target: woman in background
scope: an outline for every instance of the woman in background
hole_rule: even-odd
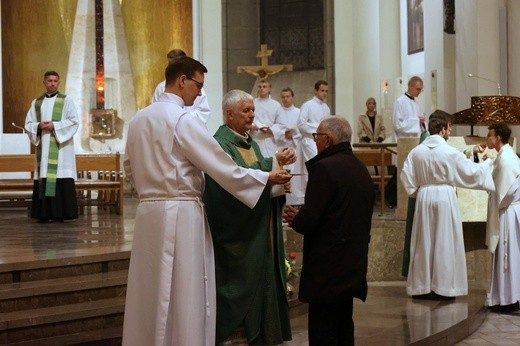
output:
[[[369,97],[366,102],[366,113],[359,115],[358,122],[358,132],[359,142],[364,143],[381,143],[386,138],[385,133],[384,121],[382,116],[377,114],[376,107],[376,101],[373,97]]]

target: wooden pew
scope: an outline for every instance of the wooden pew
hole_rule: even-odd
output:
[[[120,166],[120,153],[113,154],[80,154],[76,155],[76,168],[78,172],[78,178],[75,183],[78,197],[78,205],[83,206],[108,206],[115,210],[117,214],[122,214],[124,206],[124,185],[121,167]],[[21,206],[30,206],[32,195],[33,183],[33,179],[0,179],[0,206],[18,207]],[[0,155],[0,172],[33,172],[34,168],[34,154],[29,154],[25,155]],[[91,192],[97,191],[97,195],[96,199],[92,198]]]
[[[385,206],[385,197],[384,195],[386,183],[391,179],[391,175],[385,174],[388,166],[392,165],[392,153],[396,153],[389,147],[396,147],[396,143],[368,143],[364,144],[358,143],[360,144],[353,144],[354,149],[353,151],[354,155],[368,167],[376,166],[379,167],[379,175],[371,175],[373,182],[379,185],[381,208],[381,214],[383,214]]]

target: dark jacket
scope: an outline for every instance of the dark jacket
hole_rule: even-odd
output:
[[[328,303],[341,302],[355,297],[365,300],[367,292],[366,278],[368,261],[368,249],[374,201],[374,186],[366,167],[354,156],[350,143],[346,142],[329,147],[307,162],[309,177],[305,198],[305,204],[293,221],[294,230],[304,235],[303,262],[299,293],[299,300],[310,303]]]

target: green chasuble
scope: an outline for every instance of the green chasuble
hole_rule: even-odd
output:
[[[280,206],[277,199],[270,197],[270,188],[268,184],[254,209],[250,209],[222,188],[210,177],[206,175],[206,185],[204,195],[204,202],[213,240],[215,254],[217,305],[216,341],[220,342],[228,338],[238,327],[243,327],[249,343],[260,345],[278,344],[291,339],[288,305],[286,294],[285,263],[285,255],[280,214]],[[246,141],[225,126],[221,126],[213,136],[239,166],[271,172],[273,159],[263,157],[257,144],[249,137]]]

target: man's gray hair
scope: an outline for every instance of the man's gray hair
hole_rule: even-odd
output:
[[[231,110],[233,109],[244,100],[254,100],[253,96],[248,93],[238,89],[233,89],[226,93],[223,98],[222,102],[222,106],[224,121],[224,123],[227,123],[227,118],[226,114],[227,110]]]
[[[323,131],[325,131],[331,138],[334,144],[346,142],[351,142],[352,134],[352,129],[349,123],[346,119],[336,115],[334,116],[328,116],[322,119],[321,123]]]

